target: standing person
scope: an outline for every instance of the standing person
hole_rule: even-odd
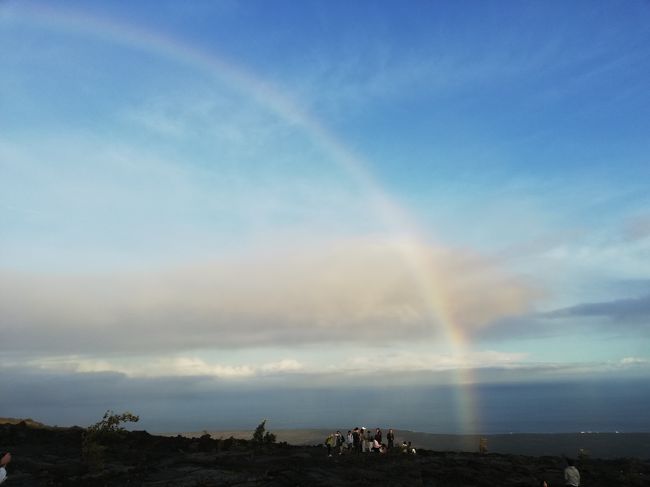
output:
[[[370,452],[373,441],[374,438],[372,433],[371,430],[367,430],[366,433],[366,451],[369,452]]]
[[[337,430],[336,435],[336,448],[339,455],[341,455],[344,442],[344,438],[340,430]]]
[[[332,448],[336,446],[336,439],[335,434],[331,433],[326,439],[325,442],[327,449],[328,457],[331,457]]]
[[[564,472],[565,486],[570,487],[579,487],[580,483],[580,475],[578,469],[576,468],[572,459],[567,459],[568,466],[565,468]]]
[[[6,470],[5,467],[11,460],[11,454],[7,452],[6,454],[0,455],[0,484],[1,484],[6,480],[7,476]]]
[[[387,434],[387,442],[388,442],[387,446],[388,450],[391,450],[393,448],[394,444],[394,433],[392,429],[389,429],[389,430]]]
[[[347,446],[347,450],[350,451],[353,447],[353,442],[354,442],[353,438],[353,434],[351,430],[349,430],[347,434],[346,441]]]
[[[368,449],[368,438],[367,431],[365,427],[362,427],[360,432],[361,438],[361,445],[362,443],[361,451],[365,453]]]
[[[353,446],[354,452],[358,454],[359,453],[361,452],[361,439],[360,432],[358,427],[355,427],[352,434],[353,436]]]

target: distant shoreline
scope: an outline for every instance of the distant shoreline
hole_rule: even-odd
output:
[[[495,453],[540,456],[544,455],[577,457],[581,454],[589,457],[606,459],[630,457],[646,459],[650,458],[650,432],[628,433],[594,433],[520,433],[477,435],[436,434],[394,429],[397,443],[404,441],[411,441],[414,447],[443,451],[477,452],[480,438],[487,438],[488,452]],[[323,429],[271,429],[278,441],[296,445],[315,445],[323,443],[325,438],[333,430]],[[252,438],[253,430],[222,430],[175,433],[157,433],[166,436],[176,436],[199,437],[207,432],[214,438],[226,438],[230,437],[248,439]],[[340,430],[346,435],[347,431]]]

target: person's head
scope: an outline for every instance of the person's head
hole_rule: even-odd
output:
[[[390,431],[388,432],[393,433],[393,429],[392,428],[388,430]]]
[[[351,434],[351,430],[348,430],[348,434]]]
[[[568,466],[575,466],[575,463],[573,459],[569,458],[566,459]]]

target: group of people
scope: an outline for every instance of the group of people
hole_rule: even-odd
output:
[[[386,435],[386,443],[383,442],[383,435],[380,428],[376,428],[374,433],[364,427],[356,427],[352,430],[348,430],[347,435],[344,435],[339,431],[332,433],[326,438],[325,443],[329,457],[334,452],[340,455],[345,452],[356,453],[370,452],[377,453],[386,453],[395,448],[395,436],[393,430],[389,429]],[[399,447],[402,452],[414,454],[416,453],[410,442],[404,441]]]
[[[369,430],[364,427],[360,428],[356,427],[352,430],[348,430],[347,435],[343,435],[339,430],[327,436],[325,443],[329,457],[334,453],[341,455],[345,452],[354,453],[371,452],[384,454],[395,448],[395,436],[393,430],[389,429],[386,435],[386,443],[383,442],[383,435],[380,428],[376,428],[374,434]],[[567,459],[567,466],[564,471],[564,475],[565,487],[580,487],[580,474],[572,459]],[[416,450],[412,447],[411,442],[404,441],[398,447],[400,452],[405,453],[415,454]],[[546,480],[540,481],[540,487],[550,487]]]

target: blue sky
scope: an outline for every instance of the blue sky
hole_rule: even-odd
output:
[[[246,384],[275,379],[299,388],[314,382],[332,387],[357,380],[422,383],[514,380],[531,382],[594,375],[639,378],[650,372],[650,91],[650,7],[647,2],[234,2],[5,2],[0,3],[0,326],[3,339],[0,367],[59,376],[116,373],[130,379],[212,378]]]

